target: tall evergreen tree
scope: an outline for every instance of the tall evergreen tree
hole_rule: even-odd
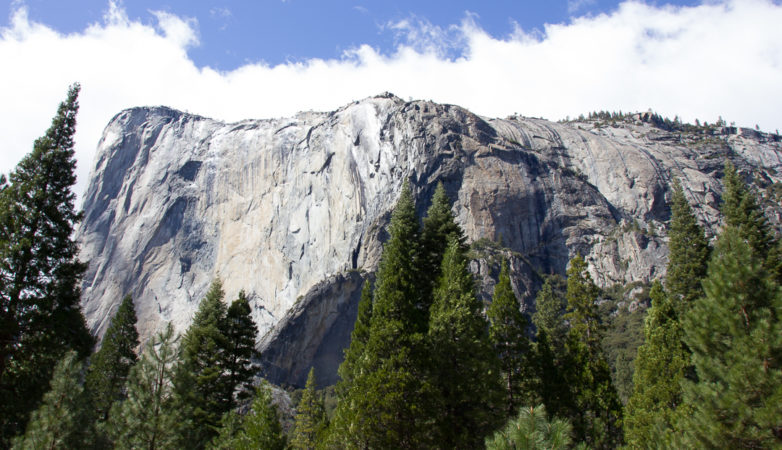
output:
[[[451,236],[442,262],[438,284],[434,292],[434,302],[432,306],[429,330],[430,355],[432,364],[431,382],[438,391],[436,409],[433,415],[436,446],[443,448],[482,448],[485,432],[495,428],[503,417],[493,408],[503,396],[503,386],[499,371],[499,365],[487,333],[488,325],[482,313],[482,304],[476,297],[474,284],[463,249],[457,237]]]
[[[364,361],[364,351],[369,339],[373,302],[373,291],[370,281],[366,280],[363,285],[361,297],[358,307],[357,318],[351,336],[350,346],[345,351],[345,357],[338,369],[340,380],[337,385],[336,389],[338,400],[333,419],[328,430],[328,448],[355,448],[360,446],[358,441],[354,440],[357,436],[350,430],[356,426],[359,419],[355,414],[356,410],[351,399],[351,394],[356,395],[356,391],[352,391],[354,387],[354,382],[362,373],[362,365]]]
[[[86,388],[98,420],[104,421],[108,418],[108,414],[112,404],[123,399],[125,386],[130,369],[138,359],[135,351],[139,344],[139,337],[136,328],[137,319],[133,302],[131,296],[126,296],[120,305],[105,334],[101,348],[92,356],[86,377]]]
[[[526,400],[532,384],[530,344],[526,332],[528,324],[526,319],[521,311],[519,302],[511,287],[508,261],[503,260],[501,272],[493,294],[492,302],[487,311],[487,315],[490,323],[489,333],[491,341],[498,356],[502,373],[506,400],[503,402],[508,417],[514,415],[517,408]]]
[[[451,209],[451,205],[442,182],[438,182],[432,200],[431,204],[423,221],[423,226],[421,234],[421,263],[420,272],[426,280],[422,294],[425,299],[432,299],[431,295],[436,285],[444,254],[451,238],[456,239],[461,247],[465,247],[466,238],[461,228],[456,222]]]
[[[633,392],[627,403],[624,418],[624,426],[626,443],[633,448],[657,448],[672,444],[668,435],[677,421],[677,414],[686,414],[682,402],[682,394],[680,384],[684,381],[685,370],[689,363],[689,353],[682,344],[683,333],[673,300],[664,292],[660,282],[655,282],[650,293],[652,305],[647,312],[644,328],[644,342],[638,349],[633,380]]]
[[[174,394],[174,372],[179,356],[177,342],[172,325],[169,323],[166,329],[154,337],[148,344],[138,363],[131,369],[127,384],[127,396],[125,400],[114,404],[109,415],[109,419],[106,428],[117,449],[134,449],[139,448],[154,449],[173,448],[178,444],[179,428],[183,419],[175,403]]]
[[[0,447],[8,445],[10,437],[23,431],[30,412],[38,406],[56,364],[69,349],[76,350],[83,358],[91,350],[93,342],[81,313],[79,281],[87,267],[77,260],[77,246],[73,238],[74,225],[82,218],[74,209],[75,194],[70,190],[76,180],[73,136],[75,132],[79,85],[75,84],[69,90],[66,101],[60,104],[57,113],[45,135],[35,141],[32,152],[25,157],[10,174],[9,180],[0,179]]]
[[[730,162],[726,162],[725,167],[723,203],[721,210],[725,218],[726,225],[735,227],[742,238],[746,240],[759,259],[765,260],[773,245],[773,238],[766,218],[763,211],[758,204],[755,196],[747,187],[734,166]]]
[[[328,422],[322,396],[316,391],[316,381],[314,368],[311,368],[308,377],[303,394],[297,406],[297,410],[291,443],[291,447],[295,449],[308,450],[314,450],[318,443],[325,439],[325,432],[328,425]]]
[[[576,406],[571,416],[577,441],[583,441],[595,448],[615,448],[621,441],[621,426],[622,414],[621,403],[610,376],[610,370],[601,345],[601,340],[603,328],[596,302],[599,292],[587,270],[587,265],[581,256],[577,256],[571,260],[567,273],[567,299],[569,312],[566,316],[571,326],[566,344],[569,370],[566,375]]]
[[[247,415],[242,418],[232,411],[224,416],[223,425],[218,436],[210,443],[210,449],[253,450],[259,449],[270,450],[285,450],[287,441],[280,424],[277,408],[273,403],[269,386],[265,382],[257,388],[251,408]]]
[[[720,237],[709,265],[708,275],[703,284],[705,296],[697,300],[683,320],[685,340],[691,351],[698,378],[698,382],[684,381],[684,401],[693,409],[693,413],[682,418],[681,428],[685,434],[685,443],[689,446],[711,448],[774,448],[782,445],[782,325],[780,321],[782,312],[782,293],[777,285],[771,282],[760,258],[745,230],[728,224]]]
[[[497,432],[490,438],[486,438],[486,449],[491,450],[562,450],[571,448],[572,442],[571,434],[573,426],[565,419],[557,418],[547,412],[543,404],[536,407],[521,407],[517,416],[510,419],[505,427]]]
[[[412,195],[409,184],[405,183],[399,200],[392,215],[389,240],[386,242],[377,274],[369,335],[360,368],[339,407],[348,408],[351,414],[332,438],[345,447],[389,447],[408,448],[421,446],[428,437],[424,407],[432,402],[428,397],[431,391],[425,381],[425,366],[424,337],[428,320],[421,310],[420,273],[419,229]]]
[[[356,321],[351,336],[350,344],[349,348],[345,350],[345,356],[343,361],[338,370],[340,381],[338,385],[338,391],[344,391],[343,387],[348,386],[355,377],[369,337],[373,303],[373,293],[372,286],[369,280],[366,280],[363,286],[360,300],[358,306],[358,311]]]
[[[547,277],[536,298],[536,311],[533,315],[533,323],[537,329],[536,338],[533,349],[535,374],[533,378],[536,385],[534,390],[545,406],[550,415],[565,416],[574,408],[573,399],[570,393],[570,388],[564,375],[567,371],[568,362],[565,345],[568,332],[568,327],[564,319],[567,304],[565,294],[564,280],[558,275],[552,275]]]
[[[258,353],[255,348],[255,343],[258,331],[256,325],[251,316],[251,307],[244,291],[240,291],[237,299],[233,301],[227,311],[226,316],[221,326],[225,348],[222,352],[222,360],[220,364],[225,382],[225,402],[230,410],[235,404],[234,393],[238,390],[238,399],[244,399],[252,396],[252,378],[259,368],[251,361]]]
[[[56,367],[51,382],[51,388],[44,396],[42,404],[32,415],[25,434],[14,439],[13,449],[58,449],[85,448],[90,442],[87,405],[81,380],[84,364],[78,360],[78,355],[73,351],[69,351]]]
[[[228,411],[232,403],[226,394],[228,390],[223,372],[223,351],[227,344],[222,328],[227,312],[223,302],[224,294],[219,278],[213,282],[209,290],[201,302],[192,323],[182,339],[182,364],[177,370],[176,388],[178,400],[181,404],[181,410],[191,414],[192,427],[181,437],[195,448],[202,448],[214,437],[224,413]]]
[[[705,276],[709,255],[709,247],[702,228],[698,224],[692,209],[687,201],[680,183],[676,180],[674,184],[674,189],[671,207],[671,219],[669,229],[669,262],[667,267],[666,284],[668,293],[674,300],[674,306],[680,314],[686,311],[695,299],[703,295],[703,291],[700,283]]]

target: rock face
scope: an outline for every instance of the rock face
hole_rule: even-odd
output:
[[[611,124],[588,121],[557,123],[531,118],[484,119],[456,106],[404,101],[388,94],[353,103],[332,113],[303,113],[287,119],[251,120],[229,124],[160,107],[131,109],[121,112],[105,127],[84,204],[85,218],[78,233],[82,260],[90,263],[83,285],[83,307],[92,330],[101,335],[126,292],[134,296],[142,337],[148,337],[170,320],[180,332],[188,326],[212,279],[222,278],[229,302],[243,288],[248,294],[260,332],[264,363],[273,381],[299,385],[314,361],[319,378],[332,380],[351,330],[362,277],[357,270],[372,273],[377,266],[390,215],[404,179],[411,180],[419,212],[425,212],[437,181],[442,181],[453,202],[453,210],[471,242],[499,241],[512,258],[515,287],[528,304],[544,273],[564,273],[568,259],[578,252],[585,256],[594,278],[601,286],[654,279],[664,274],[667,259],[666,228],[671,179],[678,177],[703,226],[712,234],[719,229],[720,176],[725,159],[730,159],[764,194],[773,195],[782,180],[782,148],[779,137],[742,129],[714,128],[697,133],[668,132],[633,117]],[[482,296],[490,295],[493,271],[478,251],[473,267],[483,281]],[[778,227],[781,216],[778,200],[768,202],[768,216]]]

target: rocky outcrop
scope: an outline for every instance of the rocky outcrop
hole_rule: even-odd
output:
[[[124,294],[133,294],[143,338],[171,320],[180,332],[185,329],[212,279],[221,277],[229,300],[243,288],[248,294],[262,338],[258,346],[268,354],[265,363],[277,382],[300,384],[313,361],[322,361],[321,379],[331,377],[350,331],[360,284],[356,271],[373,272],[378,264],[389,216],[404,180],[410,179],[420,214],[425,211],[436,183],[442,181],[453,202],[453,210],[470,241],[498,241],[513,260],[515,287],[528,304],[544,273],[564,273],[568,259],[577,252],[585,256],[595,280],[603,286],[634,281],[648,281],[664,274],[667,259],[666,228],[671,178],[679,177],[700,221],[712,235],[719,229],[720,178],[724,161],[729,158],[761,191],[779,186],[782,169],[782,152],[778,136],[727,128],[686,132],[661,130],[633,116],[613,123],[590,120],[562,123],[530,118],[485,119],[457,106],[405,101],[388,94],[355,102],[331,113],[301,113],[291,118],[224,123],[160,107],[129,109],[118,114],[108,125],[101,140],[84,204],[85,218],[78,233],[82,260],[90,263],[83,285],[83,307],[93,331],[101,335]],[[478,254],[472,268],[484,280],[482,296],[489,297],[494,267]],[[768,215],[777,226],[781,216],[778,202],[768,201]]]

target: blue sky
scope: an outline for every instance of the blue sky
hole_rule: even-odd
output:
[[[71,82],[82,82],[76,142],[78,195],[84,191],[104,126],[121,109],[144,105],[164,105],[224,121],[289,116],[303,110],[330,111],[358,99],[389,91],[405,99],[424,99],[460,105],[487,117],[503,117],[514,114],[558,120],[595,110],[654,111],[669,117],[713,122],[720,116],[729,123],[771,131],[782,129],[782,5],[779,0],[629,1],[578,0],[538,2],[501,0],[492,2],[442,1],[343,1],[305,0],[209,1],[8,0],[0,1],[0,123],[3,146],[0,156],[0,173],[6,173],[30,150],[33,140],[44,132]]]
[[[406,20],[416,20],[444,29],[459,23],[470,13],[477,25],[495,38],[505,38],[519,27],[526,31],[542,30],[545,24],[567,23],[573,17],[609,13],[617,8],[618,1],[592,0],[540,1],[501,0],[489,1],[440,0],[436,1],[300,0],[216,1],[170,0],[166,1],[133,0],[122,3],[129,18],[153,25],[156,20],[151,11],[164,11],[181,17],[196,19],[200,44],[187,52],[198,67],[208,66],[222,70],[232,70],[246,63],[263,62],[271,65],[314,58],[339,58],[345,51],[366,43],[385,54],[392,53],[405,36],[392,26]],[[89,24],[101,22],[107,8],[107,0],[83,0],[76,2],[57,0],[27,0],[21,3],[4,0],[2,11],[11,11],[13,3],[26,5],[30,20],[43,23],[63,33],[79,32]],[[671,5],[694,5],[700,2],[679,0],[655,3]],[[458,56],[458,48],[448,56]],[[8,26],[10,18],[7,14],[4,25]]]

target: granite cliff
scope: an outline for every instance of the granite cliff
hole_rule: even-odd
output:
[[[83,307],[92,331],[101,335],[125,293],[134,295],[141,336],[146,337],[171,320],[180,332],[187,327],[212,278],[222,278],[229,302],[242,288],[248,293],[259,330],[265,372],[274,382],[301,385],[313,364],[324,384],[334,383],[343,347],[348,342],[362,280],[376,269],[385,236],[385,228],[404,179],[410,179],[420,214],[425,211],[437,181],[442,181],[453,202],[455,216],[474,245],[472,268],[481,281],[481,296],[490,296],[498,253],[510,257],[515,287],[528,308],[534,308],[531,299],[545,273],[564,273],[569,258],[578,252],[587,258],[593,277],[601,286],[651,280],[664,274],[667,259],[666,228],[671,179],[679,178],[699,219],[710,234],[718,231],[723,161],[730,159],[765,198],[769,218],[778,228],[782,214],[782,144],[778,136],[723,126],[687,130],[666,130],[651,124],[646,113],[611,120],[586,120],[558,123],[532,118],[486,119],[457,106],[421,101],[407,102],[386,93],[327,113],[305,112],[290,118],[225,123],[161,107],[128,109],[115,116],[103,132],[84,203],[85,218],[78,233],[82,260],[90,264],[83,283]]]

